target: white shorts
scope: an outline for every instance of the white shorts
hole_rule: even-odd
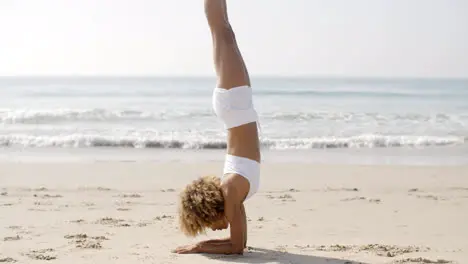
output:
[[[248,194],[246,199],[248,199],[254,195],[258,191],[260,183],[260,163],[254,160],[249,159],[244,157],[234,156],[235,155],[226,154],[225,162],[223,171],[224,175],[232,173],[237,174],[245,178],[249,181],[250,187]]]

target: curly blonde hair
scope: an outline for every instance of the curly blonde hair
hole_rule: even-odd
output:
[[[205,228],[209,227],[213,223],[217,221],[224,212],[224,198],[221,189],[221,182],[219,178],[215,176],[203,176],[186,186],[180,195],[179,208],[179,223],[181,231],[186,235],[194,237],[204,232]]]

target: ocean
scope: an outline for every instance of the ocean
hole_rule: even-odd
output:
[[[345,160],[358,160],[361,152],[366,157],[395,157],[412,157],[423,163],[468,163],[468,80],[390,79],[276,78],[252,78],[254,102],[260,118],[262,149],[268,153],[275,153],[275,157],[289,157],[291,153],[301,153],[296,156],[318,161],[346,156]],[[150,157],[162,153],[186,153],[191,150],[205,153],[211,150],[224,150],[226,146],[226,134],[211,107],[211,98],[215,78],[154,78],[82,77],[33,78],[5,77],[0,79],[0,157],[9,158],[27,155],[40,157],[59,153],[59,157],[66,153],[84,153],[90,157],[103,153],[113,156],[126,152],[129,157],[142,155]]]

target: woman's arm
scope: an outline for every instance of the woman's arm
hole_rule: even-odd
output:
[[[186,254],[197,253],[201,253],[224,254],[231,254],[232,245],[229,237],[224,239],[214,239],[200,242],[193,245],[184,246],[180,247],[173,251],[173,253]]]
[[[242,250],[238,250],[235,245],[230,241],[232,240],[228,240],[223,242],[218,242],[208,243],[202,242],[197,244],[196,253],[218,254],[224,254],[228,255],[235,254],[243,254],[243,248]]]
[[[234,188],[229,188],[225,192],[226,196],[225,215],[230,225],[230,239],[220,242],[202,242],[198,244],[197,252],[201,253],[222,254],[243,254],[244,249],[246,246],[247,233],[246,222],[247,224],[246,217],[244,207],[242,203],[243,202],[239,202],[237,190]]]
[[[238,197],[227,198],[226,201],[225,214],[230,224],[230,238],[220,239],[214,239],[200,242],[196,244],[177,248],[174,252],[181,254],[199,253],[216,254],[243,254],[244,249],[246,248],[247,234],[247,223],[245,211],[243,204],[236,202],[238,199],[231,199]],[[227,197],[229,197],[229,192],[227,192]],[[233,201],[235,202],[228,202]]]
[[[225,238],[221,239],[212,239],[204,241],[199,242],[199,244],[205,243],[220,244],[218,243],[230,242],[230,238]]]

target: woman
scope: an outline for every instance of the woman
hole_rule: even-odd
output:
[[[179,216],[181,230],[187,235],[195,236],[201,233],[207,228],[214,230],[220,230],[230,228],[230,237],[225,239],[208,240],[192,245],[179,247],[173,252],[182,253],[243,254],[247,241],[247,221],[243,203],[257,192],[259,186],[260,168],[260,151],[257,127],[257,114],[253,106],[249,75],[237,45],[234,33],[228,20],[226,0],[205,0],[205,12],[212,36],[215,68],[218,79],[217,86],[213,92],[213,107],[216,114],[223,122],[227,131],[227,150],[222,178],[206,176],[194,181],[186,187],[180,195]]]

